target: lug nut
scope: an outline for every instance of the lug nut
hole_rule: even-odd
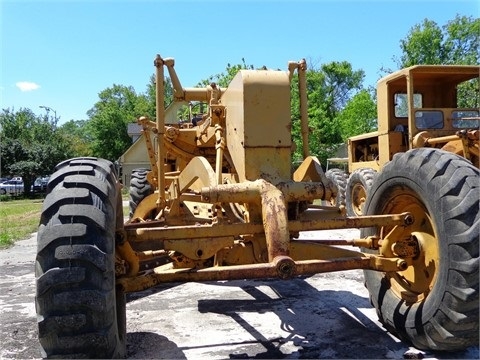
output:
[[[414,219],[412,215],[406,215],[404,219],[404,221],[405,225],[409,225],[413,224],[414,220]]]
[[[397,260],[397,266],[399,270],[403,271],[407,269],[408,267],[408,265],[406,261],[401,259]]]

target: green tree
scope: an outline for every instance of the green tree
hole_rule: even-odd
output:
[[[345,143],[349,137],[356,135],[370,132],[377,129],[377,108],[373,89],[368,90],[364,89],[353,96],[343,109],[338,116],[338,120],[342,136],[342,139]]]
[[[28,194],[30,190],[30,186],[37,176],[46,175],[52,173],[56,164],[68,158],[72,157],[73,151],[70,143],[62,137],[57,127],[57,120],[48,116],[36,116],[30,109],[22,108],[18,111],[4,109],[0,115],[0,122],[1,128],[0,132],[1,140],[0,144],[1,166],[1,170],[2,174],[13,176],[21,176],[23,179],[26,193]]]
[[[480,46],[480,18],[475,18],[457,15],[453,20],[448,22],[443,28],[443,30],[446,35],[444,45],[448,63],[457,64],[477,65],[480,61],[480,54],[479,50]]]
[[[333,62],[323,65],[318,69],[310,65],[306,73],[307,85],[309,126],[310,130],[309,139],[309,147],[311,154],[319,157],[321,162],[325,163],[327,158],[333,156],[344,139],[340,122],[339,114],[354,95],[361,89],[364,76],[363,70],[354,70],[349,62]],[[300,123],[298,85],[298,79],[296,75],[292,82],[292,134],[296,147],[292,161],[297,162],[302,161],[302,145],[300,131]]]
[[[341,109],[342,109],[355,93],[361,89],[363,80],[365,76],[363,69],[354,71],[351,64],[346,61],[341,62],[333,62],[323,65],[322,66],[322,70],[325,74],[325,86],[327,94],[327,106],[332,117],[336,116]]]
[[[99,101],[87,113],[90,118],[87,124],[87,133],[91,141],[90,146],[92,155],[114,161],[126,151],[131,144],[131,138],[128,136],[127,129],[129,123],[135,123],[137,118],[144,115],[148,109],[146,99],[142,96],[137,95],[133,87],[114,84],[111,88],[108,88],[99,93]]]
[[[478,65],[480,61],[480,19],[471,17],[457,15],[455,18],[442,27],[433,21],[425,19],[421,24],[418,24],[411,28],[406,38],[400,41],[400,47],[402,51],[402,55],[397,61],[398,66],[401,68],[419,64],[447,64],[470,65]],[[458,88],[458,107],[478,107],[479,102],[478,95],[478,80],[474,80],[461,84]]]
[[[146,93],[139,96],[139,101],[141,102],[145,101],[145,104],[140,105],[138,109],[143,110],[143,115],[150,117],[153,121],[156,117],[156,83],[155,74],[152,74],[149,81],[147,85]],[[173,100],[173,86],[170,78],[166,77],[164,81],[164,103],[165,109]]]
[[[442,31],[436,22],[426,19],[422,23],[414,25],[405,39],[400,40],[400,46],[403,53],[400,58],[399,63],[400,68],[406,67],[418,64],[441,64],[445,60],[444,36]]]
[[[61,125],[58,129],[59,134],[66,142],[70,143],[73,153],[73,157],[89,156],[93,155],[92,151],[90,147],[91,138],[87,132],[87,120],[71,120]]]
[[[471,17],[456,15],[456,17],[445,25],[441,27],[435,22],[424,18],[423,23],[414,25],[408,33],[405,39],[400,40],[400,47],[402,54],[399,59],[394,58],[399,68],[420,64],[466,64],[475,65],[480,62],[480,54],[478,50],[480,47],[480,19]]]

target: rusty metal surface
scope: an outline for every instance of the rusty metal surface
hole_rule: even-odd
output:
[[[308,153],[308,133],[307,98],[305,77],[306,65],[304,60],[289,63],[288,72],[273,70],[240,70],[225,90],[214,83],[199,89],[182,87],[174,68],[174,59],[157,56],[154,63],[156,68],[157,104],[156,123],[142,117],[138,122],[156,137],[156,151],[151,150],[152,144],[148,141],[150,161],[156,160],[151,180],[157,191],[139,203],[132,219],[125,224],[121,232],[122,240],[117,244],[118,269],[125,269],[118,282],[128,289],[142,289],[160,282],[276,277],[283,278],[320,272],[364,268],[393,271],[405,267],[391,250],[381,252],[385,257],[371,257],[356,251],[335,247],[339,245],[362,246],[373,248],[394,244],[398,237],[403,237],[405,228],[413,219],[410,213],[354,217],[345,217],[345,206],[324,206],[312,205],[313,201],[323,200],[327,201],[336,196],[337,188],[326,176],[318,159]],[[174,90],[174,102],[201,101],[208,106],[198,122],[183,127],[166,123],[166,117],[171,115],[171,110],[163,108],[164,100],[163,88],[164,66],[170,76]],[[388,234],[386,239],[367,238],[346,242],[339,241],[327,243],[294,241],[303,231],[357,228],[382,227],[402,229]],[[291,167],[292,142],[291,137],[290,87],[294,72],[298,73],[304,160],[293,174]],[[163,265],[154,269],[153,274],[142,274],[142,262],[155,260],[155,255],[171,260],[170,269]],[[167,177],[163,161],[168,158],[174,160]],[[410,249],[397,247],[398,252],[405,254]]]
[[[260,194],[261,198],[263,223],[269,260],[271,261],[278,256],[285,255],[289,255],[289,250],[290,234],[288,228],[288,224],[287,209],[285,203],[284,196],[282,192],[274,186],[263,180],[261,187]]]
[[[266,263],[231,266],[221,266],[202,269],[177,269],[167,266],[155,268],[152,273],[148,273],[139,277],[122,278],[117,281],[117,284],[122,286],[124,291],[129,292],[140,291],[162,283],[175,282],[195,282],[228,280],[272,278],[289,279],[296,276],[355,269],[367,269],[385,271],[391,271],[398,270],[401,265],[398,259],[382,259],[374,257],[366,256],[354,258],[342,258],[331,260],[311,260],[295,261],[287,256],[278,256],[272,262]]]
[[[129,240],[134,242],[141,241],[172,239],[198,238],[207,237],[220,237],[229,235],[233,236],[241,234],[262,234],[264,230],[263,224],[255,223],[245,223],[215,224],[209,223],[184,226],[167,226],[161,222],[146,222],[148,223],[130,224],[125,224],[125,231]],[[357,228],[377,226],[384,226],[403,225],[410,214],[408,212],[403,214],[364,216],[353,218],[352,217],[321,220],[296,220],[288,222],[288,231],[293,232],[319,230]]]

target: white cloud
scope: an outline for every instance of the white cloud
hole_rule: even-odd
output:
[[[40,88],[40,85],[37,84],[33,82],[21,81],[23,82],[18,82],[15,84],[18,89],[19,87],[20,91],[25,92],[36,90]]]

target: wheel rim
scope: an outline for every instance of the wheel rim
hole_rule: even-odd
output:
[[[418,252],[412,259],[412,266],[410,266],[404,271],[387,274],[392,290],[398,297],[403,299],[408,303],[414,303],[424,300],[433,288],[436,280],[440,262],[439,253],[439,246],[433,221],[424,204],[412,190],[403,188],[395,190],[388,195],[382,213],[387,214],[410,212],[413,216],[415,221],[410,227],[410,239],[418,244]],[[387,233],[392,229],[382,229],[383,234]]]
[[[366,195],[367,197],[366,191],[363,185],[359,183],[355,183],[352,189],[352,208],[354,212],[357,216],[363,215],[363,209],[366,199]]]

